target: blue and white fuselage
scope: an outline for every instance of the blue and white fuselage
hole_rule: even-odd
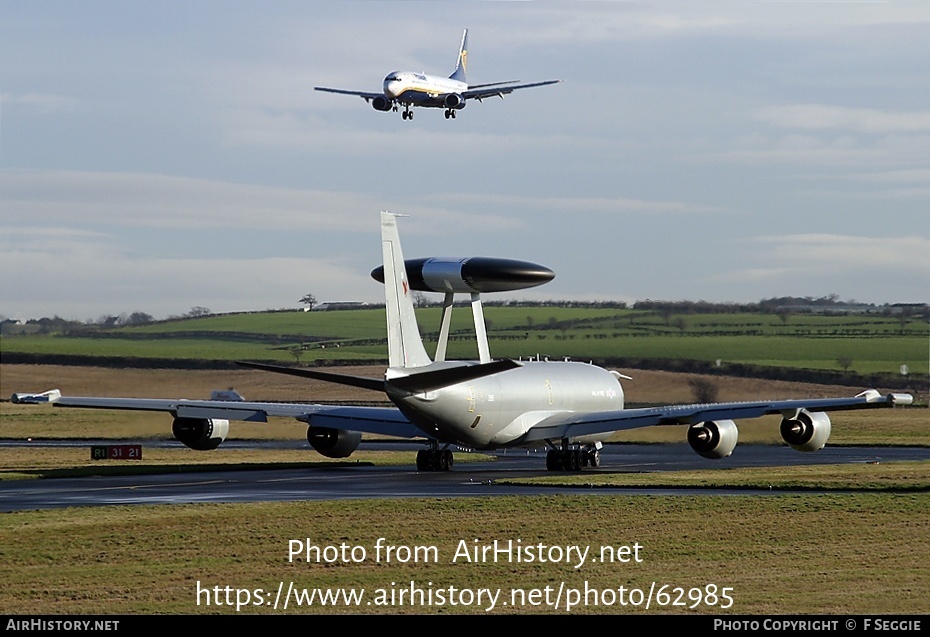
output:
[[[461,95],[468,91],[467,83],[449,78],[428,75],[420,73],[395,71],[386,76],[383,83],[383,90],[385,98],[405,104],[423,107],[446,108],[460,109],[464,107],[465,101]]]

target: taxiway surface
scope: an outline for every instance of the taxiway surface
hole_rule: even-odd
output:
[[[214,503],[424,497],[437,498],[470,496],[572,494],[581,497],[617,494],[760,495],[780,492],[683,488],[613,488],[518,486],[499,484],[500,479],[553,475],[545,469],[545,453],[508,452],[488,462],[458,462],[452,472],[420,473],[413,466],[325,465],[308,464],[307,468],[246,470],[232,468],[227,471],[6,481],[0,481],[0,512],[67,507],[142,504]],[[803,454],[786,447],[743,444],[731,458],[711,462],[696,455],[687,444],[656,444],[652,445],[606,445],[601,453],[602,467],[587,472],[649,472],[697,469],[822,464],[861,464],[930,459],[930,449],[918,447],[828,447],[816,453]],[[363,443],[363,448],[384,448],[378,443]],[[74,443],[63,441],[54,444],[88,445],[88,441]],[[239,443],[254,446],[279,443]],[[390,449],[404,448],[391,444]]]

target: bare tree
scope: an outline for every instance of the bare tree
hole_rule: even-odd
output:
[[[718,386],[713,380],[703,377],[694,377],[688,380],[695,402],[700,403],[712,403],[717,401],[718,395]]]
[[[843,369],[844,373],[848,372],[849,368],[852,366],[853,362],[851,358],[845,355],[841,355],[836,358],[836,363]]]
[[[299,302],[306,305],[308,310],[312,310],[317,303],[317,299],[312,293],[308,293],[301,298]]]
[[[211,313],[209,309],[205,307],[199,306],[195,306],[184,316],[191,318],[203,317],[208,315]]]
[[[912,315],[912,310],[908,307],[902,307],[900,312],[898,315],[898,321],[900,326],[900,330],[902,334],[905,332],[908,323]]]

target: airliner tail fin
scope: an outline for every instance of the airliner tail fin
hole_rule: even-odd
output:
[[[451,79],[467,83],[466,76],[467,67],[468,45],[467,39],[468,31],[466,28],[463,33],[462,39],[454,71],[450,76]]]

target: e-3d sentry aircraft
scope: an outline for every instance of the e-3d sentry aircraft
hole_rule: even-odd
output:
[[[412,107],[444,108],[445,119],[455,118],[457,111],[465,107],[467,101],[473,99],[480,101],[490,97],[503,97],[515,90],[558,83],[562,80],[550,80],[519,85],[519,80],[506,81],[487,84],[469,85],[466,80],[468,49],[468,30],[465,28],[453,73],[448,78],[409,71],[393,71],[384,78],[382,92],[368,92],[315,86],[315,90],[361,97],[379,111],[397,111],[399,105],[403,105],[402,119],[413,119]]]
[[[566,361],[491,359],[481,301],[481,293],[521,289],[545,283],[555,276],[549,268],[522,261],[481,257],[403,259],[396,214],[381,212],[382,265],[371,274],[385,286],[389,365],[383,378],[369,378],[308,369],[243,362],[253,368],[339,383],[385,393],[396,408],[210,400],[68,397],[56,389],[39,394],[13,394],[13,403],[53,403],[57,406],[165,411],[173,415],[174,437],[195,450],[213,450],[226,439],[230,420],[266,422],[269,416],[291,416],[308,424],[307,440],[315,450],[330,458],[348,457],[358,446],[363,432],[424,440],[426,446],[417,455],[417,468],[422,471],[449,470],[453,466],[452,446],[486,450],[511,447],[548,447],[547,469],[573,471],[599,466],[599,448],[614,431],[657,425],[685,425],[688,444],[701,456],[717,460],[729,456],[737,445],[738,431],[734,420],[781,414],[780,433],[785,442],[799,451],[817,451],[824,446],[832,429],[827,411],[886,407],[913,402],[910,394],[882,394],[868,389],[854,397],[681,405],[625,409],[620,373],[587,363]],[[446,360],[454,295],[470,294],[479,357],[476,361]],[[416,290],[444,292],[443,310],[436,352],[431,360],[421,340],[412,298]]]

